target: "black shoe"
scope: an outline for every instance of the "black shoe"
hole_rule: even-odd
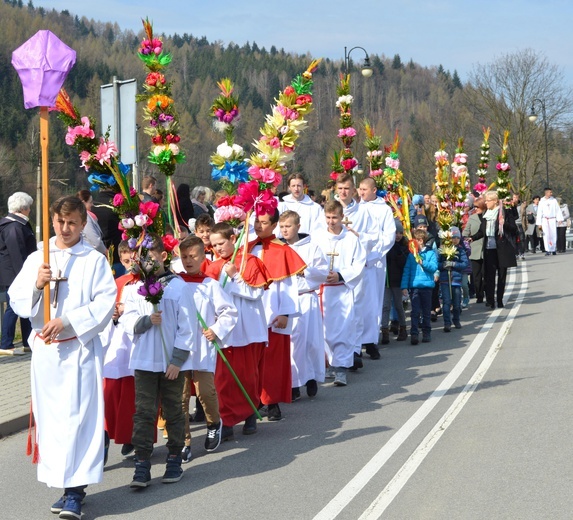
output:
[[[268,421],[279,421],[283,418],[282,417],[281,411],[278,404],[269,404],[268,407]]]
[[[292,392],[291,397],[292,402],[294,402],[300,399],[301,398],[300,389],[298,388],[292,388]]]
[[[418,345],[419,341],[418,336],[417,334],[411,334],[411,336],[410,341],[411,345]]]
[[[257,431],[257,417],[254,413],[248,417],[245,421],[242,431],[243,435],[251,435],[256,433]]]
[[[430,318],[432,322],[436,322],[438,318],[438,317],[435,311],[431,311],[431,316]]]
[[[476,301],[476,303],[483,303],[483,298],[477,298]]]
[[[234,431],[232,426],[227,426],[223,425],[221,435],[221,441],[223,442],[233,440],[234,436]]]
[[[354,363],[350,370],[355,371],[361,368],[363,368],[363,361],[360,355],[355,352],[354,355]]]
[[[376,346],[372,343],[369,343],[365,345],[365,349],[366,353],[370,356],[371,359],[375,360],[379,360],[381,356]]]
[[[318,388],[317,381],[313,379],[310,380],[306,382],[306,392],[308,397],[313,397],[317,395]]]
[[[444,332],[449,333],[451,331],[451,327],[449,325],[445,325],[443,329]]]
[[[504,306],[503,301],[498,301],[497,305],[499,309],[500,308],[504,308]]]
[[[121,450],[121,454],[124,458],[128,458],[130,456],[134,453],[134,446],[131,444],[123,444]]]
[[[456,329],[461,329],[462,327],[461,323],[458,321],[454,321],[453,324]]]
[[[162,478],[162,483],[174,483],[179,481],[182,477],[183,473],[182,464],[182,460],[180,454],[169,454],[166,460],[166,469],[164,474]]]
[[[422,343],[427,343],[431,342],[431,335],[428,333],[424,333],[422,337]]]
[[[495,304],[494,302],[490,302],[486,301],[485,306],[489,308],[495,309]]]
[[[149,460],[135,460],[135,470],[132,482],[131,481],[130,487],[135,489],[140,488],[144,488],[148,486],[151,479],[150,468],[151,468],[151,464]]]
[[[215,451],[219,446],[221,441],[223,423],[221,419],[217,424],[209,426],[207,430],[207,434],[204,445],[206,451],[209,452]]]

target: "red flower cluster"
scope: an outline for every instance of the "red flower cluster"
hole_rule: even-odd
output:
[[[157,86],[164,85],[166,81],[164,75],[158,72],[152,72],[147,75],[147,76],[145,81],[147,85],[153,86]]]

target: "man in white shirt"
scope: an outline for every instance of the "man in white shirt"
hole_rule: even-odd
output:
[[[563,216],[560,207],[555,198],[553,198],[551,188],[546,187],[544,191],[544,197],[539,201],[536,218],[536,226],[543,231],[543,237],[545,248],[545,256],[556,255],[557,229],[557,224],[563,222]]]

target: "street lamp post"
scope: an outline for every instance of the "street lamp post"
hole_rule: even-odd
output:
[[[365,54],[364,63],[361,69],[361,74],[362,72],[363,77],[368,77],[372,76],[373,72],[367,51],[362,47],[356,46],[347,51],[347,47],[344,47],[344,73],[347,74],[349,73],[349,67],[350,55],[353,50],[357,49],[361,49]]]
[[[535,111],[535,103],[539,103],[541,107],[542,117],[543,117],[544,129],[545,156],[546,166],[546,186],[549,187],[549,171],[548,148],[547,126],[546,109],[545,102],[537,97],[532,100],[531,112],[528,119],[532,122],[536,121],[538,117],[537,113]]]

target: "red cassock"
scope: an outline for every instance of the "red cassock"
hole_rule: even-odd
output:
[[[264,353],[261,400],[265,404],[275,404],[281,402],[291,403],[292,395],[291,356],[290,351],[290,335],[275,333],[269,327],[268,346]],[[287,278],[295,276],[303,272],[306,267],[305,263],[296,251],[280,240],[276,239],[275,234],[263,239],[259,238],[250,242],[248,247],[249,253],[258,243],[263,247],[260,258],[267,270],[269,278],[272,282],[279,282]]]
[[[264,342],[255,342],[239,346],[230,345],[223,349],[224,354],[255,406],[260,405],[260,396],[262,387],[260,373],[262,368],[263,356],[266,346]],[[219,410],[224,426],[233,426],[253,414],[253,410],[227,367],[218,355],[215,376],[215,384],[219,401]],[[246,284],[256,288],[266,287],[268,283],[265,267],[260,260],[251,255],[247,255],[242,277]],[[206,270],[206,275],[219,280],[224,264],[229,260],[219,259],[210,264]],[[241,265],[241,254],[236,257],[234,264],[239,269]],[[248,323],[249,316],[240,314],[238,319]]]

